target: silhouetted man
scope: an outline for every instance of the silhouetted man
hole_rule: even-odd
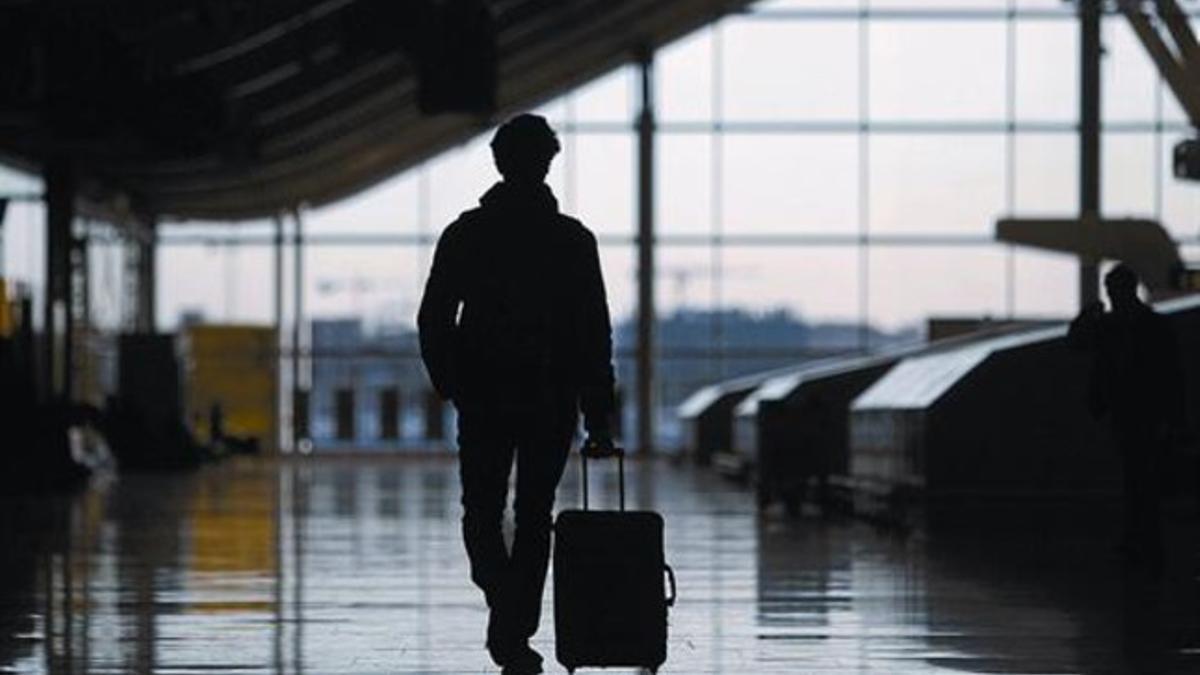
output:
[[[483,590],[490,610],[487,640],[488,651],[506,673],[541,673],[541,657],[527,644],[538,626],[549,553],[554,495],[582,409],[589,442],[611,447],[608,422],[613,405],[614,376],[611,361],[611,329],[595,237],[579,221],[559,213],[557,202],[544,180],[560,144],[544,118],[523,113],[500,127],[491,142],[495,163],[504,180],[484,193],[478,208],[465,212],[444,231],[439,241],[418,318],[422,355],[434,386],[442,397],[453,400],[459,413],[459,452],[464,511],[463,530],[473,581]],[[515,533],[510,553],[506,548],[501,527],[514,455],[516,459]]]
[[[1172,433],[1183,417],[1183,392],[1176,341],[1170,322],[1138,298],[1138,278],[1130,268],[1122,264],[1115,267],[1104,277],[1111,308],[1107,313],[1099,302],[1085,308],[1071,324],[1069,338],[1075,345],[1092,352],[1095,357],[1090,387],[1090,405],[1097,416],[1107,416],[1122,460],[1125,515],[1121,549],[1132,560],[1156,565],[1161,561],[1162,549],[1160,514],[1161,488],[1159,471]]]

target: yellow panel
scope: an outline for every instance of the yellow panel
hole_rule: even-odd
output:
[[[276,335],[274,329],[254,326],[234,326],[202,325],[188,328],[185,336],[186,380],[188,419],[203,438],[211,439],[210,414],[214,404],[220,404],[225,432],[230,435],[257,437],[263,449],[272,450],[276,415]]]

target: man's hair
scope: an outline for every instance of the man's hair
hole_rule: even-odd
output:
[[[1121,263],[1112,268],[1105,276],[1104,280],[1106,287],[1122,288],[1127,289],[1136,289],[1139,283],[1138,277],[1131,267],[1123,263]]]
[[[515,116],[500,126],[495,133],[491,142],[494,159],[503,174],[510,168],[547,163],[560,151],[561,146],[555,133],[543,116],[525,113]]]

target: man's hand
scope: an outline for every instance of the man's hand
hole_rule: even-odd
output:
[[[582,454],[591,458],[598,458],[614,456],[621,452],[615,445],[610,435],[606,432],[597,433],[593,432],[589,433],[581,449]]]

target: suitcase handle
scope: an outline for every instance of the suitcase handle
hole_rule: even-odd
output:
[[[670,594],[666,600],[666,606],[671,608],[675,604],[677,596],[676,583],[675,575],[671,566],[664,563],[664,568],[669,582]]]
[[[615,456],[618,462],[619,504],[621,512],[625,510],[624,454],[624,449],[616,446],[612,447],[610,451],[600,452],[585,445],[581,452],[582,460],[581,464],[582,470],[582,488],[583,510],[588,510],[589,497],[587,464],[589,457],[596,458]]]

